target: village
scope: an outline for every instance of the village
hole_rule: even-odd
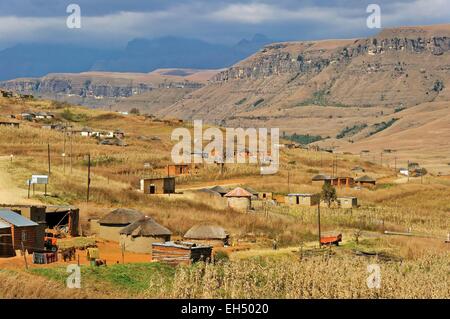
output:
[[[30,273],[41,278],[49,268],[58,273],[65,272],[65,265],[74,264],[91,269],[113,269],[121,265],[153,264],[174,269],[182,269],[200,264],[219,264],[263,257],[307,260],[317,258],[373,258],[390,262],[401,260],[412,262],[431,251],[447,257],[450,243],[448,208],[450,180],[446,174],[428,172],[413,158],[401,164],[386,150],[382,163],[365,160],[364,154],[339,154],[331,150],[284,140],[280,144],[280,171],[274,175],[261,176],[256,164],[225,164],[221,159],[213,163],[173,164],[170,160],[170,131],[179,126],[191,129],[193,124],[178,119],[163,120],[147,115],[91,110],[2,91],[0,128],[2,148],[0,167],[2,171],[0,195],[0,269]],[[111,283],[111,291],[128,286],[126,281]],[[254,156],[245,148],[243,157],[247,159]],[[200,157],[216,157],[215,152]]]

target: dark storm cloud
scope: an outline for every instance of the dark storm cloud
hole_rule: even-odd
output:
[[[382,26],[446,23],[450,21],[449,0],[398,0],[394,1],[382,0],[355,0],[317,1],[279,0],[275,1],[263,0],[81,0],[18,0],[10,1],[0,0],[0,47],[21,42],[58,42],[83,43],[87,45],[116,46],[124,45],[128,40],[138,37],[146,37],[150,38],[171,35],[198,38],[214,42],[223,42],[232,43],[256,33],[261,33],[278,40],[309,39],[358,37],[377,32],[366,27],[366,8],[369,3],[378,3],[382,9]],[[71,30],[66,27],[65,21],[67,17],[66,8],[71,2],[80,5],[82,13],[82,28],[78,30]]]

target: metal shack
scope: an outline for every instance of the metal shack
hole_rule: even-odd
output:
[[[5,257],[13,257],[15,254],[14,250],[12,246],[11,225],[7,223],[0,220],[0,258]]]
[[[39,224],[39,231],[45,231],[45,228],[53,229],[57,228],[71,236],[79,236],[80,232],[79,225],[79,208],[72,206],[56,206],[58,205],[51,206],[29,205],[4,205],[2,206],[13,211]]]
[[[38,224],[10,210],[6,209],[0,209],[0,221],[3,225],[3,235],[8,235],[7,230],[5,231],[5,224],[10,226],[9,230],[9,234],[11,238],[8,242],[13,251],[17,250],[22,249],[22,244],[24,249],[30,252],[41,249],[41,245],[43,248],[44,238],[37,237]],[[3,245],[7,243],[2,241]],[[7,236],[1,236],[4,237],[9,237]]]
[[[79,208],[72,206],[58,206],[47,206],[45,213],[45,218],[48,228],[55,229],[60,228],[64,230],[64,232],[71,236],[80,236],[79,217]]]
[[[152,260],[167,263],[171,265],[186,264],[190,265],[191,264],[200,261],[206,262],[211,260],[212,246],[206,245],[200,245],[195,243],[189,242],[182,242],[176,241],[178,242],[152,243]]]

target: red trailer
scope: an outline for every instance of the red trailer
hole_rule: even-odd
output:
[[[320,244],[323,245],[334,245],[338,246],[340,244],[338,243],[342,241],[342,234],[339,234],[335,235],[329,235],[321,236],[320,240]]]

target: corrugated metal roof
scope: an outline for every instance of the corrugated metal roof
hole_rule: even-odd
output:
[[[286,196],[297,196],[306,197],[310,197],[315,195],[317,194],[305,193],[291,193]]]
[[[73,206],[54,205],[51,205],[46,207],[46,213],[52,213],[67,212],[70,210],[77,210],[77,208]]]
[[[7,229],[11,227],[9,223],[8,225],[7,223],[0,220],[0,229]]]
[[[2,209],[0,211],[0,219],[1,219],[15,226],[19,227],[34,226],[38,226],[38,224],[10,210]]]
[[[188,242],[169,242],[161,243],[155,242],[151,245],[154,246],[167,247],[184,249],[188,250],[192,250],[204,248],[212,248],[212,246]]]

